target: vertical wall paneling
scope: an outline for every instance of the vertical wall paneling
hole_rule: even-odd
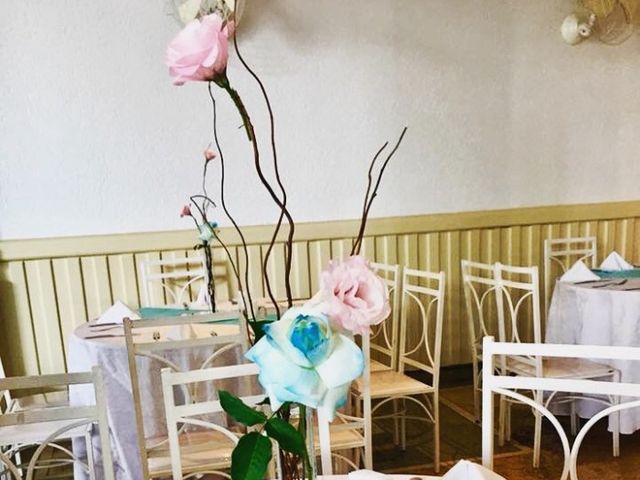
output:
[[[165,258],[201,257],[202,253],[192,249],[192,236],[167,241],[163,233],[145,234],[144,242],[134,235],[120,240],[116,247],[107,247],[102,237],[56,240],[60,254],[32,256],[34,250],[51,248],[52,243],[44,239],[23,247],[22,241],[7,258],[4,248],[9,242],[0,242],[0,251],[6,259],[0,259],[0,352],[9,374],[37,374],[64,370],[66,350],[71,332],[84,321],[97,317],[118,299],[136,308],[143,299],[140,262]],[[557,211],[558,207],[541,207],[532,211],[530,224],[524,221],[520,211],[505,211],[495,217],[485,214],[470,218],[467,214],[452,214],[447,218],[426,216],[420,221],[410,218],[387,223],[372,219],[371,234],[363,239],[361,254],[373,261],[390,264],[399,263],[410,267],[434,272],[445,271],[447,280],[443,348],[443,365],[469,362],[468,336],[460,274],[460,259],[467,259],[490,263],[498,261],[509,264],[526,266],[537,265],[543,282],[543,243],[545,239],[575,236],[597,236],[599,262],[614,249],[634,264],[640,263],[640,202],[632,208],[633,214],[621,215],[621,204],[604,204],[599,207],[588,206]],[[305,227],[293,246],[291,282],[293,297],[300,299],[307,298],[318,291],[320,274],[330,259],[347,256],[351,250],[350,228],[345,228],[339,223],[325,222]],[[266,228],[249,239],[249,283],[254,299],[266,296],[260,269],[272,230]],[[217,300],[222,301],[235,297],[238,287],[231,263],[222,247],[214,246],[213,251]],[[284,243],[276,243],[267,268],[276,296],[284,299]],[[244,283],[245,258],[242,249],[235,240],[226,243]],[[161,286],[155,284],[150,287],[150,305],[160,305],[167,302]],[[165,247],[145,252],[146,245],[162,245]],[[191,289],[192,301],[197,296],[199,286]],[[530,322],[530,306],[526,306],[524,316]],[[495,317],[495,306],[492,302],[488,314]],[[577,220],[572,218],[576,211],[582,212]],[[549,221],[543,221],[548,212]]]

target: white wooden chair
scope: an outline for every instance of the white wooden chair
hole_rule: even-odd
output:
[[[171,456],[168,445],[168,436],[150,438],[145,435],[144,416],[136,357],[145,357],[157,361],[163,366],[178,372],[193,370],[195,365],[180,365],[173,358],[177,351],[187,352],[187,358],[192,358],[194,349],[201,348],[207,349],[201,357],[203,361],[195,367],[202,369],[210,367],[223,353],[239,348],[242,353],[246,352],[248,345],[248,334],[245,321],[240,321],[235,325],[224,325],[215,323],[229,318],[229,311],[212,314],[137,320],[124,319],[124,330],[127,349],[138,441],[144,479],[154,478],[171,475]],[[185,439],[194,449],[207,448],[210,439],[206,436],[202,437],[198,434],[190,435],[189,431],[183,431]],[[170,331],[175,332],[181,330],[188,331],[193,328],[197,338],[172,339],[167,337]],[[184,391],[192,401],[198,397],[197,389]]]
[[[543,344],[540,308],[538,268],[509,266],[497,262],[495,275],[498,295],[499,316],[499,335],[502,341],[513,343],[522,343],[528,341],[538,344]],[[616,382],[620,379],[619,371],[609,366],[582,358],[573,359],[569,358],[558,359],[526,356],[503,356],[498,367],[504,374],[572,379],[606,379]],[[512,402],[503,397],[501,399],[499,425],[499,440],[501,444],[510,437],[510,407]],[[541,432],[541,415],[534,410],[535,418],[534,449],[533,466],[538,467],[540,462]],[[545,400],[545,406],[552,402],[569,402],[571,407],[572,432],[576,429],[575,397],[565,395],[561,396],[554,393]],[[619,427],[615,427],[613,434],[613,449],[615,457],[619,455]],[[534,402],[543,403],[542,391],[533,391]],[[483,363],[483,369],[485,372],[488,364]]]
[[[56,387],[87,384],[92,385],[95,398],[95,405],[47,407],[16,412],[9,411],[0,415],[0,447],[9,447],[9,450],[0,450],[0,463],[14,478],[32,480],[39,469],[51,469],[71,463],[79,463],[88,470],[89,475],[92,480],[96,478],[91,437],[93,427],[98,426],[102,456],[103,479],[110,480],[114,479],[106,410],[104,403],[103,381],[100,369],[96,366],[91,372],[23,377],[12,377],[0,379],[0,395],[8,391],[27,389],[48,389]],[[60,445],[61,441],[68,441],[75,438],[84,439],[87,443],[87,463],[74,457],[70,450]],[[38,445],[26,466],[13,463],[17,452],[25,447]],[[69,458],[55,458],[51,461],[39,460],[46,447],[68,454]]]
[[[434,424],[434,471],[439,472],[439,383],[442,330],[444,310],[445,276],[444,272],[435,273],[406,268],[403,272],[402,285],[402,305],[400,323],[398,369],[371,371],[370,398],[377,403],[372,409],[373,417],[382,406],[391,402],[393,406],[393,413],[377,418],[393,418],[394,422],[399,422],[399,439],[402,449],[406,449],[406,419],[425,421]],[[431,377],[430,383],[426,383],[406,374],[408,370],[419,371]],[[416,405],[424,415],[416,416],[407,415],[406,402],[410,402]],[[358,380],[356,384],[358,392],[362,392],[362,380]],[[398,409],[399,402],[403,405],[403,409]]]
[[[372,350],[373,356],[370,367],[372,372],[380,370],[392,370],[397,368],[398,362],[399,336],[399,326],[402,296],[401,286],[402,274],[402,266],[398,265],[391,265],[379,263],[371,263],[370,265],[379,276],[383,279],[389,290],[390,302],[392,310],[389,318],[379,325],[372,327],[372,331],[370,339],[370,347]]]
[[[544,240],[544,297],[545,317],[548,312],[550,299],[555,279],[567,271],[572,264],[579,260],[584,260],[586,264],[592,268],[597,267],[597,242],[596,237],[573,237],[571,238],[549,239]]]
[[[7,411],[12,412],[23,411],[34,408],[55,407],[64,406],[69,404],[69,398],[67,389],[48,392],[36,393],[14,397],[8,389],[4,394],[4,399]],[[6,374],[4,368],[1,357],[0,359],[0,379],[6,378]]]
[[[318,432],[315,444],[316,453],[320,455],[322,472],[323,477],[333,475],[335,460],[355,470],[359,469],[361,459],[365,469],[373,469],[372,442],[372,416],[370,386],[370,336],[362,336],[362,346],[365,359],[365,367],[362,377],[357,380],[355,395],[356,404],[353,413],[337,412],[333,424],[319,411],[317,416]],[[355,452],[354,459],[349,458],[346,454],[350,451]]]
[[[483,347],[483,379],[482,450],[483,466],[493,469],[494,433],[494,395],[500,395],[528,405],[541,417],[546,417],[554,427],[560,437],[564,456],[564,464],[560,479],[578,480],[577,461],[579,450],[586,435],[597,421],[611,415],[617,417],[622,410],[640,407],[640,384],[613,382],[601,379],[541,377],[536,375],[532,376],[515,376],[507,374],[500,368],[503,358],[520,358],[541,359],[541,363],[545,364],[549,361],[609,361],[613,360],[640,361],[640,348],[629,347],[518,343],[504,342],[494,342],[493,337],[485,337]],[[580,395],[604,396],[610,400],[607,406],[585,423],[576,436],[572,446],[558,419],[548,410],[548,402],[541,402],[542,395],[530,398],[519,392],[523,391],[546,392],[552,396],[555,392],[567,392],[575,396]],[[634,399],[621,403],[617,399],[621,396]]]
[[[194,257],[184,257],[155,260],[146,260],[139,263],[141,286],[141,302],[143,307],[163,305],[172,305],[181,306],[197,300],[201,300],[206,290],[206,271],[202,258]]]
[[[231,380],[242,381],[257,377],[259,369],[255,363],[219,367],[183,372],[176,372],[169,368],[163,369],[161,374],[173,479],[178,480],[185,478],[198,478],[204,474],[214,474],[229,478],[227,470],[231,465],[231,454],[243,431],[234,430],[219,423],[215,423],[203,416],[224,413],[219,401],[212,399],[190,402],[176,401],[175,389],[188,390],[191,385],[205,382],[218,387]],[[190,449],[191,445],[182,445],[180,440],[183,435],[184,425],[200,428],[200,438],[207,438],[207,448]],[[248,392],[232,392],[250,406],[255,406],[266,398],[263,392],[257,394]]]
[[[470,343],[470,348],[473,372],[474,410],[475,421],[480,422],[481,406],[481,380],[482,338],[488,335],[498,335],[498,308],[496,300],[495,264],[489,264],[465,260],[461,260],[461,270],[466,312]]]

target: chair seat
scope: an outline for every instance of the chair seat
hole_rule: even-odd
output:
[[[370,379],[370,393],[372,399],[379,398],[385,398],[397,396],[423,394],[433,392],[435,389],[431,386],[402,373],[392,370],[386,370],[382,371],[371,372]],[[360,395],[363,390],[363,379],[359,378],[355,383],[356,392]]]
[[[39,444],[48,437],[59,429],[76,423],[79,420],[63,420],[25,424],[5,426],[0,427],[0,446],[23,444]],[[55,441],[66,440],[84,436],[89,425],[81,425],[65,432],[56,437]]]
[[[375,372],[380,371],[391,370],[391,367],[375,360],[370,360],[370,372]]]
[[[553,378],[573,378],[578,379],[603,377],[612,375],[615,371],[612,367],[588,360],[584,359],[564,358],[548,358],[543,360],[543,376]],[[507,358],[507,368],[510,372],[525,376],[536,376],[536,370],[534,366],[517,358]]]
[[[9,409],[10,412],[17,412],[34,409],[56,407],[68,406],[69,402],[68,391],[56,391],[52,392],[30,395],[12,399],[11,407]]]
[[[229,468],[231,464],[231,455],[235,445],[228,437],[219,432],[211,430],[202,430],[204,431],[185,432],[179,436],[181,461],[184,474],[206,470],[219,470]],[[172,467],[169,443],[166,437],[147,439],[148,451],[148,462],[150,475],[154,477],[171,476]]]
[[[330,426],[330,433],[331,451],[338,451],[364,447],[365,445],[365,439],[360,429],[356,427],[351,428],[347,427],[348,421],[337,416],[333,423]],[[320,454],[320,443],[317,428],[314,431],[314,446],[317,453]]]

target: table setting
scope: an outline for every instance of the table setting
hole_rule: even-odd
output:
[[[594,345],[629,346],[640,346],[640,269],[632,265],[616,252],[612,252],[598,267],[590,270],[584,262],[578,261],[556,282],[546,323],[546,343]],[[640,408],[620,412],[620,433],[630,434],[640,429]],[[640,370],[633,362],[611,361],[610,366],[620,371],[622,382],[640,383]],[[577,414],[583,418],[589,418],[602,409],[602,406],[590,401],[579,401],[577,405]]]

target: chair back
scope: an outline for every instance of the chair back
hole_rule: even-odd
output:
[[[433,386],[437,389],[439,384],[439,379],[444,309],[445,281],[445,272],[436,273],[406,268],[403,273],[402,290],[402,304],[400,328],[399,371],[404,372],[408,367],[422,370],[432,375]]]
[[[44,450],[58,440],[61,436],[96,425],[99,430],[100,444],[102,452],[102,463],[104,478],[108,480],[113,480],[114,476],[110,446],[109,431],[106,409],[104,402],[104,385],[101,371],[98,367],[94,367],[91,372],[17,377],[11,377],[0,379],[0,392],[19,390],[42,389],[51,389],[57,387],[63,387],[67,388],[72,385],[85,385],[92,386],[95,400],[93,405],[55,407],[28,410],[13,413],[7,412],[0,416],[0,428],[12,426],[26,426],[37,424],[51,426],[45,431],[51,431],[46,438],[42,438],[32,455],[26,470],[26,480],[32,480],[38,467],[36,465]],[[0,450],[0,466],[4,465],[15,478],[23,478],[17,468],[8,456]],[[1,438],[3,445],[14,443],[11,438]]]
[[[501,298],[497,303],[502,307],[498,315],[499,325],[499,339],[506,342],[521,343],[526,342],[543,343],[540,309],[538,266],[526,267],[513,266],[496,263],[496,271],[495,275],[497,287],[497,294]],[[521,362],[534,367],[540,376],[542,373],[542,357],[519,357],[510,357],[511,361]],[[506,369],[506,362],[502,365]],[[507,361],[505,356],[503,362]]]
[[[402,267],[399,265],[391,265],[371,262],[370,266],[383,280],[388,287],[391,307],[391,312],[389,317],[382,323],[371,328],[370,347],[373,351],[373,359],[381,363],[386,367],[396,370],[398,363],[399,333],[399,327],[402,296],[401,286],[402,274]]]
[[[363,450],[364,469],[373,470],[372,433],[372,410],[370,388],[370,336],[363,334],[361,343],[365,361],[361,391],[361,408],[354,414],[348,414],[338,411],[335,418],[340,422],[335,426],[341,430],[350,430],[358,432],[362,437],[362,445],[355,446]],[[337,459],[345,463],[355,470],[359,470],[360,466],[351,460],[332,449],[330,420],[318,409],[318,432],[322,473],[323,477],[333,475],[333,458]]]
[[[6,389],[4,391],[0,391],[0,414],[2,414],[5,410],[9,409],[12,402],[11,394],[10,390]],[[2,362],[2,358],[0,356],[0,380],[6,378],[6,373]]]
[[[213,384],[214,390],[226,387],[227,382],[232,380],[256,378],[260,371],[256,364],[250,363],[230,366],[216,367],[184,372],[176,372],[169,368],[163,369],[161,373],[163,393],[173,476],[174,480],[183,480],[183,466],[179,436],[182,428],[186,425],[219,432],[221,441],[228,440],[230,450],[236,445],[242,432],[212,421],[203,418],[204,415],[220,414],[224,412],[219,400],[209,399],[190,402],[176,401],[175,389],[188,390],[190,386],[199,383]],[[203,460],[202,468],[207,474],[216,473],[226,477],[226,473],[218,470],[227,466],[229,457],[223,453],[212,451],[207,451]],[[265,399],[265,393],[256,394],[232,392],[248,405],[255,406]],[[189,472],[189,476],[195,475],[198,471],[191,468]],[[226,453],[224,447],[221,451]]]
[[[248,350],[249,338],[246,322],[241,320],[239,312],[222,312],[209,314],[134,320],[124,318],[124,331],[127,348],[128,361],[139,448],[144,478],[149,478],[148,452],[154,449],[161,449],[168,441],[165,437],[153,445],[147,445],[147,439],[157,435],[146,435],[144,419],[148,417],[156,420],[165,416],[163,412],[154,412],[150,415],[145,415],[142,404],[140,376],[138,370],[138,360],[145,358],[177,372],[209,368],[225,353],[242,355]],[[184,396],[192,402],[198,395],[198,391],[196,387],[184,390]],[[149,385],[154,385],[154,378],[144,378]],[[230,315],[236,320],[229,324]]]
[[[595,268],[597,264],[597,242],[596,237],[578,237],[554,239],[546,239],[544,242],[544,273],[545,315],[548,311],[550,298],[555,279],[567,271],[569,267],[579,260],[584,260],[587,265],[591,268]]]
[[[552,358],[573,358],[594,360],[603,363],[609,363],[613,360],[640,362],[640,348],[634,347],[518,343],[504,342],[494,342],[493,337],[485,337],[483,345],[483,352],[482,451],[483,465],[489,469],[493,468],[494,436],[494,395],[499,395],[508,397],[531,407],[549,420],[559,435],[564,453],[564,463],[560,479],[578,480],[577,467],[577,459],[584,437],[598,420],[621,411],[640,407],[640,384],[611,382],[609,378],[600,380],[587,380],[572,378],[561,378],[535,377],[519,375],[514,376],[495,368],[504,356]],[[562,392],[573,394],[586,394],[607,396],[611,398],[625,398],[624,403],[614,402],[589,419],[582,427],[575,438],[572,446],[558,419],[542,404],[521,393],[523,391]]]
[[[465,302],[465,307],[470,338],[472,358],[475,365],[482,349],[482,337],[489,335],[494,335],[499,337],[500,322],[498,316],[502,309],[498,303],[501,297],[497,293],[497,287],[495,278],[496,270],[495,264],[489,264],[467,260],[461,260],[461,271]]]
[[[142,288],[142,306],[153,306],[169,304],[174,305],[182,305],[198,299],[201,289],[206,288],[206,271],[204,267],[203,258],[195,257],[184,257],[155,260],[144,260],[139,263]]]

